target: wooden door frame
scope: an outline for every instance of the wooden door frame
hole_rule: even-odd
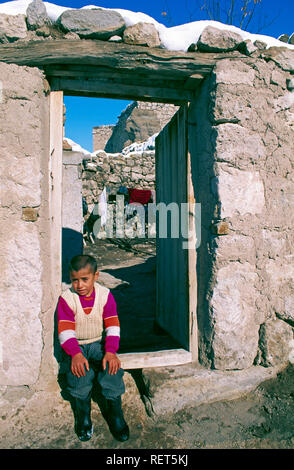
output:
[[[61,241],[62,227],[62,155],[63,151],[62,147],[63,135],[63,90],[50,92],[50,153],[49,157],[50,175],[50,218],[51,220],[52,284],[56,297],[60,295],[62,288],[61,265],[61,251],[62,245]],[[188,249],[188,271],[189,293],[189,350],[179,349],[164,350],[152,352],[136,353],[126,353],[118,354],[122,364],[122,368],[126,370],[131,369],[182,365],[198,361],[198,349],[197,326],[196,312],[197,304],[196,249]],[[188,149],[187,162],[187,192],[189,208],[189,228],[193,233],[195,225],[193,212],[195,200],[193,189],[191,169],[191,156]]]

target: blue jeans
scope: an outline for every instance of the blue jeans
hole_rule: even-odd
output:
[[[100,341],[91,343],[80,346],[82,353],[88,361],[89,365],[89,371],[85,370],[85,376],[78,377],[73,374],[70,369],[71,365],[71,357],[67,356],[63,364],[66,368],[67,389],[71,396],[76,398],[85,399],[90,395],[95,381],[97,381],[101,388],[102,395],[107,399],[113,399],[117,398],[125,392],[125,386],[123,380],[124,371],[120,367],[116,374],[110,375],[108,369],[108,363],[105,370],[102,369],[102,361],[104,354]]]

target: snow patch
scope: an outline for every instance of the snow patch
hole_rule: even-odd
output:
[[[69,138],[66,138],[66,136],[63,140],[67,141],[70,146],[71,146],[72,150],[73,151],[83,153],[83,154],[88,156],[92,153],[87,150],[83,148],[78,144]]]

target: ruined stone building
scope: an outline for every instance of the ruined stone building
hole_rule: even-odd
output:
[[[4,26],[0,47],[1,253],[0,403],[9,407],[10,390],[39,392],[57,390],[58,357],[55,330],[55,309],[61,285],[63,94],[127,99],[137,102],[166,103],[179,108],[156,139],[156,202],[188,204],[188,217],[182,219],[191,241],[189,250],[182,247],[188,238],[182,234],[175,238],[157,240],[157,317],[159,325],[177,339],[181,346],[177,351],[150,351],[121,355],[122,366],[127,369],[192,363],[213,371],[232,371],[254,368],[282,367],[289,359],[293,342],[294,306],[294,167],[293,163],[294,121],[294,52],[291,45],[271,46],[246,40],[240,35],[207,26],[194,44],[194,52],[173,51],[164,47],[153,24],[147,37],[136,37],[133,26],[126,26],[122,18],[113,15],[113,27],[103,32],[93,25],[93,16],[89,16],[89,31],[79,31],[78,24],[71,31],[63,25],[62,14],[57,23],[32,24],[25,21],[25,14],[12,17],[1,16]],[[201,220],[195,216],[194,205],[201,204]],[[76,9],[72,21],[76,21],[80,12]]]
[[[115,125],[104,125],[93,128],[93,153],[97,150],[104,150],[109,153],[115,153],[120,152],[129,145],[135,142],[143,142],[156,133],[158,133],[170,120],[179,108],[172,104],[156,103],[136,101],[128,106],[119,116],[118,121]]]

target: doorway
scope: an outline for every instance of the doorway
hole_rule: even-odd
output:
[[[196,255],[182,249],[182,237],[174,238],[169,231],[164,238],[159,236],[159,222],[157,213],[156,226],[156,242],[143,263],[135,263],[130,266],[107,266],[104,272],[124,282],[112,290],[117,301],[122,330],[126,332],[121,339],[120,357],[124,368],[150,367],[181,364],[191,362],[197,356],[196,335]],[[172,202],[179,205],[192,200],[191,181],[187,137],[187,106],[185,104],[161,132],[156,140],[156,204],[161,203],[168,205]],[[51,121],[55,119],[55,126],[51,126],[51,140],[54,144],[54,148],[60,147],[60,131],[56,132],[56,117],[51,114]],[[141,292],[138,288],[134,297],[128,295],[128,284],[140,282],[141,277]],[[52,110],[56,108],[56,102],[60,102],[60,92],[51,92]],[[190,228],[194,225],[188,211],[187,222]],[[86,247],[83,251],[91,254],[95,247]],[[177,182],[177,192],[173,192],[173,181]],[[132,248],[136,250],[136,244],[132,242]],[[56,159],[59,152],[54,151]],[[142,278],[145,285],[142,290]]]

